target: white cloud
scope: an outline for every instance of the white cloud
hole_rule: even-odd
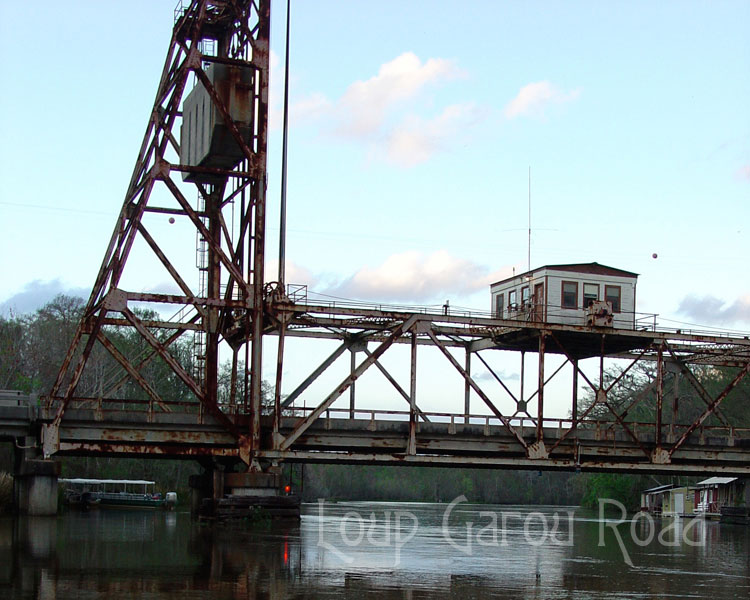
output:
[[[456,257],[443,250],[439,250],[430,254],[414,251],[409,251],[389,256],[380,265],[363,267],[342,282],[327,288],[326,293],[343,297],[390,302],[403,301],[418,302],[437,301],[442,302],[446,297],[453,298],[464,296],[488,286],[490,282],[502,277],[499,272],[489,273],[487,267],[462,258]]]
[[[316,285],[319,281],[318,277],[313,274],[307,269],[287,259],[285,262],[285,281],[289,284],[302,284],[310,286]],[[272,259],[265,262],[265,275],[264,279],[269,282],[277,280],[278,276],[278,259]]]
[[[574,90],[567,92],[547,81],[540,81],[523,86],[516,97],[507,104],[504,110],[505,116],[510,119],[521,116],[538,117],[543,117],[548,106],[568,102],[576,99],[580,94],[580,90]]]
[[[269,100],[269,130],[281,129],[283,122],[284,78],[285,78],[284,67],[278,54],[271,50],[270,55],[270,77]],[[333,103],[321,93],[314,93],[293,102],[294,92],[292,88],[290,95],[289,118],[290,122],[306,121],[320,117],[335,114]],[[290,74],[290,86],[294,86],[295,80],[294,75]]]
[[[482,370],[476,369],[472,371],[472,378],[476,381],[496,382],[496,378],[488,371],[482,367]],[[493,369],[498,377],[504,382],[513,381],[520,381],[520,374],[516,372],[507,372],[502,369]]]
[[[730,304],[723,300],[710,295],[701,297],[691,295],[684,298],[679,305],[678,312],[687,316],[698,323],[727,325],[736,322],[750,322],[750,293],[738,298]]]
[[[739,179],[750,181],[750,164],[743,166],[737,170],[736,175]]]
[[[382,127],[388,109],[415,96],[428,85],[454,79],[463,75],[462,71],[455,65],[454,61],[438,58],[431,58],[424,62],[412,52],[406,52],[392,60],[381,65],[378,74],[365,81],[357,81],[350,85],[337,103],[338,115],[340,122],[336,132],[343,135],[357,138],[370,136]]]
[[[12,314],[21,315],[33,312],[46,304],[59,294],[87,299],[92,291],[88,288],[70,287],[64,284],[60,278],[49,281],[34,280],[24,285],[23,289],[0,304],[0,316]]]
[[[424,62],[412,52],[406,52],[380,66],[377,74],[366,80],[360,80],[350,84],[338,99],[330,99],[318,91],[292,102],[289,118],[294,122],[318,123],[322,132],[363,144],[369,149],[369,156],[403,166],[410,167],[424,162],[437,152],[446,149],[448,139],[465,133],[480,119],[482,111],[472,103],[456,104],[444,108],[433,118],[424,118],[413,112],[418,101],[424,106],[431,104],[416,98],[426,89],[466,75],[451,59],[429,58]],[[281,111],[277,110],[275,114],[279,124],[281,120]]]
[[[333,105],[322,93],[314,93],[297,101],[290,106],[290,121],[304,120],[317,117],[324,115],[332,109]]]
[[[407,167],[411,167],[425,162],[435,153],[442,150],[457,139],[464,131],[481,117],[480,111],[473,103],[452,105],[448,107],[439,115],[433,119],[426,120],[414,115],[407,116],[388,136],[385,142],[385,154],[390,162]]]

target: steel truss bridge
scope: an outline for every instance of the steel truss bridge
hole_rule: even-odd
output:
[[[559,325],[436,311],[314,303],[285,281],[283,268],[274,282],[265,277],[266,164],[269,64],[270,0],[228,1],[195,0],[179,7],[159,86],[124,202],[89,300],[55,383],[38,407],[2,406],[0,430],[7,436],[28,426],[40,436],[45,456],[80,454],[206,458],[258,472],[279,461],[671,472],[750,473],[750,428],[727,417],[721,408],[750,370],[750,339],[739,336]],[[447,409],[434,410],[416,370],[427,347],[443,356],[447,368],[463,378],[464,387]],[[198,88],[220,128],[206,160],[196,160],[186,140],[193,125],[186,117],[185,95]],[[403,402],[402,411],[357,403],[354,384],[368,370],[378,370]],[[515,392],[493,363],[497,350],[535,357],[536,389]],[[292,389],[283,379],[288,339],[335,340],[337,348],[319,341],[308,375]],[[569,418],[549,418],[550,388],[567,371]],[[148,258],[171,282],[162,291],[140,292],[138,276]],[[404,345],[409,348],[408,377],[400,380],[384,365],[383,356]],[[619,402],[629,375],[642,362],[653,366],[648,385]],[[168,217],[190,230],[176,251],[174,240],[160,239],[153,224]],[[347,374],[325,394],[311,390],[348,356]],[[167,369],[179,394],[161,392],[149,369],[156,363]],[[709,391],[701,381],[700,369],[728,370],[721,389]],[[276,365],[275,392],[264,396],[261,375],[264,362]],[[229,389],[220,393],[220,355],[232,357]],[[687,390],[695,405],[692,418],[679,422],[679,407]],[[105,356],[120,371],[104,383],[97,375]],[[219,65],[240,85],[229,89],[214,77]],[[197,274],[185,275],[184,256],[196,256]],[[632,418],[645,403],[653,407],[647,423]],[[275,338],[276,356],[264,356],[263,338]],[[471,375],[479,363],[491,374],[489,382]],[[167,306],[179,308],[175,320],[158,317]],[[137,353],[122,343],[123,337],[140,340]],[[607,377],[609,362],[618,360],[620,375]],[[187,342],[193,350],[189,358],[175,351]],[[137,267],[131,267],[134,252],[140,252]],[[582,389],[590,401],[578,403]]]

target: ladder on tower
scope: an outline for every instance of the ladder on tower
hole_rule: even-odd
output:
[[[205,298],[207,294],[207,287],[209,262],[208,251],[208,242],[202,234],[200,230],[196,230],[196,266],[198,270],[198,297]],[[205,329],[199,329],[194,332],[193,341],[193,376],[197,383],[203,384],[205,379],[206,355],[206,333]],[[207,220],[205,216],[206,200],[199,192],[197,200],[197,211],[203,224],[206,225]]]

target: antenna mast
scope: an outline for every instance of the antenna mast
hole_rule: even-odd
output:
[[[532,236],[531,229],[531,168],[529,165],[528,174],[528,258],[528,271],[526,272],[531,272],[531,234]]]

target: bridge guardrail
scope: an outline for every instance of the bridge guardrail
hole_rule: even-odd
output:
[[[603,440],[609,438],[622,427],[615,420],[580,419],[576,422],[571,418],[545,417],[542,421],[545,429],[555,429],[562,433],[575,428],[599,430]],[[354,419],[373,422],[382,421],[409,422],[409,411],[354,408]],[[750,440],[750,427],[730,427],[719,425],[701,425],[693,434],[699,437],[706,436],[725,437],[731,440],[737,438]],[[423,423],[419,416],[424,415],[433,423],[447,424],[451,426],[466,424],[466,414],[422,411],[418,416],[418,422]],[[494,414],[468,414],[468,424],[473,425],[502,427],[504,423]],[[508,416],[507,419],[512,427],[530,432],[536,429],[538,421],[535,417],[518,417]],[[648,422],[625,422],[637,437],[653,435],[655,424]],[[663,423],[662,428],[662,436],[679,436],[689,428],[690,424],[677,424]],[[350,418],[351,409],[344,407],[328,408],[319,419],[342,418]],[[304,417],[316,409],[313,407],[291,407],[286,411],[288,416]]]
[[[0,406],[36,406],[36,401],[37,395],[29,395],[17,390],[0,390]]]

